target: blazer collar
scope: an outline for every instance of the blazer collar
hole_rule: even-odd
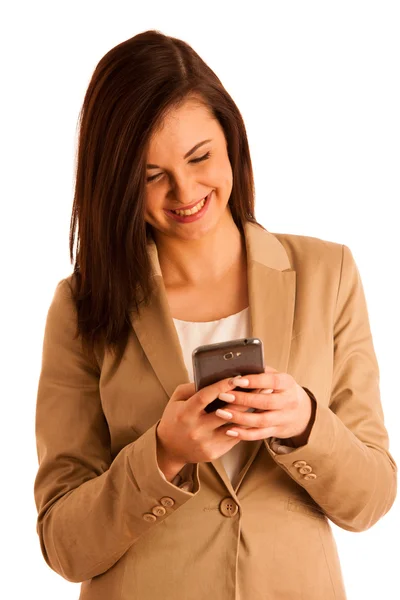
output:
[[[260,338],[263,343],[265,364],[274,368],[281,372],[287,372],[292,334],[295,302],[296,273],[292,268],[284,246],[273,234],[248,221],[244,228],[247,257],[247,269],[250,322],[250,336]],[[166,394],[166,404],[178,385],[190,382],[179,340],[172,318],[159,262],[156,244],[151,240],[148,244],[148,250],[151,261],[156,288],[148,306],[141,306],[140,318],[132,311],[131,322],[140,344],[150,363]],[[220,459],[210,461],[232,493],[233,488]],[[240,474],[236,490],[264,440],[259,440],[255,445],[255,450]]]

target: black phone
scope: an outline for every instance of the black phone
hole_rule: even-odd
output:
[[[193,350],[192,357],[194,380],[196,391],[223,379],[240,375],[264,373],[264,365],[263,344],[261,339],[254,337],[252,338],[242,338],[211,344],[199,346]],[[205,407],[205,412],[210,413],[229,404],[221,399],[217,398]],[[235,389],[239,389],[246,392],[254,391],[254,389],[236,387]]]

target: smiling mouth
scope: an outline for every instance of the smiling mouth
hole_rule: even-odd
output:
[[[170,209],[173,213],[178,215],[181,216],[187,216],[195,214],[201,210],[209,196],[210,196],[211,192],[210,193],[190,209],[184,210],[179,209],[175,210]]]

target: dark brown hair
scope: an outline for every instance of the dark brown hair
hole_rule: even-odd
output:
[[[237,107],[217,76],[186,42],[149,29],[119,44],[106,53],[94,70],[80,111],[75,188],[70,228],[70,258],[72,262],[76,226],[78,228],[76,257],[71,285],[77,312],[77,336],[81,335],[84,349],[94,358],[95,343],[101,342],[121,358],[131,326],[130,311],[140,311],[140,303],[148,302],[152,289],[151,266],[146,248],[151,231],[144,218],[147,149],[150,137],[160,124],[168,110],[178,106],[190,96],[201,97],[223,129],[233,174],[233,186],[229,204],[234,221],[241,232],[246,221],[257,222],[254,216],[254,181],[247,137],[243,120]]]

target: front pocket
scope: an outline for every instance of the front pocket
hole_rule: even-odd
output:
[[[286,507],[290,511],[303,513],[312,517],[324,520],[327,518],[325,514],[322,509],[318,507],[318,505],[305,502],[306,501],[289,498],[287,502]]]

